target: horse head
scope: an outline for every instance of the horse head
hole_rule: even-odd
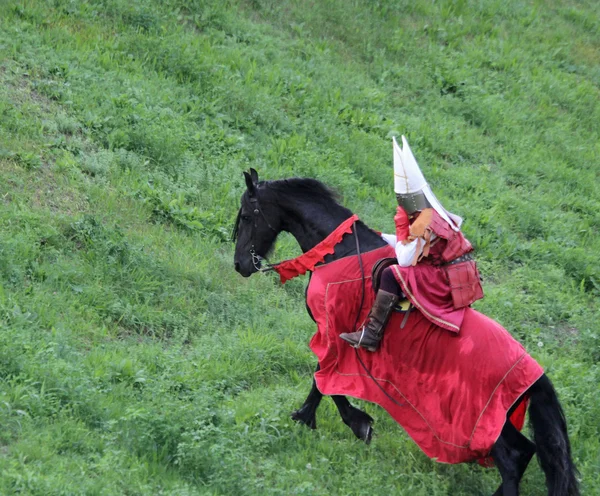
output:
[[[259,183],[257,171],[251,168],[249,172],[244,172],[247,190],[241,196],[241,204],[233,231],[233,239],[236,243],[234,259],[235,270],[243,276],[248,277],[259,270],[261,261],[271,249],[281,229],[281,212],[276,207],[275,198],[271,195],[265,181]]]

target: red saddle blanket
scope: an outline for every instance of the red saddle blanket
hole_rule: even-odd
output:
[[[318,358],[321,369],[315,374],[318,389],[325,395],[345,395],[376,403],[385,408],[429,457],[445,463],[458,463],[482,458],[489,454],[502,429],[508,411],[517,400],[543,373],[543,369],[505,329],[496,322],[468,307],[459,333],[450,332],[430,322],[416,309],[412,310],[404,327],[400,328],[404,313],[392,314],[379,350],[375,354],[362,349],[358,350],[364,364],[378,383],[395,402],[389,399],[373,381],[358,360],[355,350],[338,337],[341,332],[352,332],[357,314],[359,327],[366,317],[374,299],[370,277],[372,265],[381,258],[394,256],[394,248],[385,247],[362,255],[365,278],[364,302],[360,309],[362,278],[357,256],[348,257],[315,268],[308,288],[307,301],[318,327],[309,345]]]

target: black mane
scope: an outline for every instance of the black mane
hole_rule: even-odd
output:
[[[256,195],[264,205],[272,202],[279,205],[300,204],[304,204],[321,205],[325,211],[331,213],[336,212],[342,219],[353,215],[351,211],[339,203],[339,195],[320,181],[312,178],[295,178],[265,181],[261,181],[257,184]],[[240,222],[241,208],[239,209],[232,233],[232,241],[236,241]],[[242,195],[242,204],[249,201],[248,190]]]
[[[343,208],[339,203],[339,195],[321,182],[312,178],[290,178],[281,180],[265,181],[260,183],[259,186],[264,186],[275,193],[280,198],[290,198],[328,205],[332,207]]]

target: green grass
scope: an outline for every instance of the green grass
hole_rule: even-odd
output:
[[[0,8],[0,494],[339,495],[454,495],[491,494],[499,482],[497,472],[471,465],[445,466],[429,461],[383,410],[373,405],[361,405],[376,418],[376,437],[369,448],[354,439],[328,399],[322,403],[316,432],[294,425],[289,416],[308,392],[315,361],[306,344],[315,329],[304,309],[302,279],[280,286],[274,276],[243,279],[234,272],[229,235],[244,185],[241,172],[251,166],[268,180],[296,175],[320,178],[341,193],[344,203],[375,228],[391,231],[395,199],[392,191],[390,135],[406,134],[434,190],[446,207],[466,217],[464,230],[475,245],[487,297],[475,306],[503,324],[543,366],[554,382],[567,415],[584,494],[600,494],[600,307],[600,7],[596,1],[479,1],[405,2],[217,0],[6,0]],[[522,483],[523,495],[544,495],[541,470],[533,462]],[[280,240],[274,259],[300,252],[288,236]]]

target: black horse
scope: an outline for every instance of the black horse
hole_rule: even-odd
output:
[[[236,271],[246,278],[260,270],[262,260],[272,248],[279,233],[283,231],[292,233],[304,253],[324,239],[343,221],[353,214],[338,203],[333,192],[317,180],[296,178],[274,181],[259,181],[255,170],[250,168],[250,173],[244,172],[247,189],[242,196],[241,205],[232,236],[236,242],[234,263]],[[521,400],[509,411],[500,436],[490,452],[502,477],[502,484],[494,494],[498,496],[518,495],[520,481],[534,452],[545,474],[549,496],[573,496],[579,494],[576,468],[572,460],[565,416],[550,380],[545,374],[526,391],[530,401],[529,416],[535,442],[530,441],[507,420]],[[349,403],[345,396],[332,396],[342,418],[358,438],[369,443],[372,435],[372,417]],[[315,415],[322,397],[313,379],[312,388],[302,407],[292,414],[293,419],[315,429],[316,425]],[[361,252],[366,252],[386,246],[383,239],[359,220],[355,226]],[[346,236],[325,259],[325,263],[358,253],[354,236]]]

